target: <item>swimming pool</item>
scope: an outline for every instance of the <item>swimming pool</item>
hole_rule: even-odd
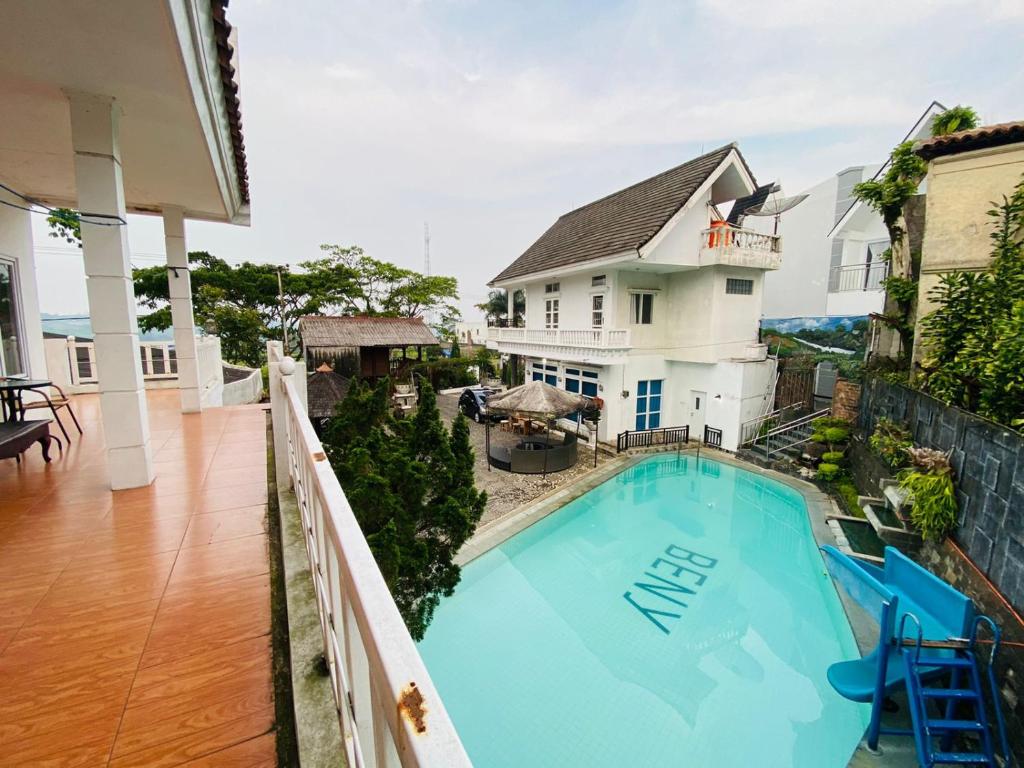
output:
[[[642,461],[468,564],[455,594],[442,602],[419,649],[474,764],[480,768],[566,766],[845,766],[867,725],[862,707],[837,697],[825,679],[828,664],[857,655],[852,633],[813,540],[802,495],[790,487],[722,462],[667,454]]]

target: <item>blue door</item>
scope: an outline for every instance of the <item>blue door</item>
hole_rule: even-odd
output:
[[[663,380],[643,380],[638,382],[637,389],[635,430],[641,430],[660,428]]]

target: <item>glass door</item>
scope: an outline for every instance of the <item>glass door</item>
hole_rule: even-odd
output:
[[[12,262],[0,260],[0,374],[5,376],[24,375],[25,371],[20,339],[20,320],[15,270]]]

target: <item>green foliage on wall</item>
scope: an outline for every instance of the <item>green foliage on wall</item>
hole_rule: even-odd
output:
[[[909,460],[907,451],[912,447],[913,443],[910,431],[903,425],[890,420],[882,416],[877,422],[874,431],[869,440],[870,446],[886,463],[891,468],[897,468],[906,465]]]
[[[985,272],[952,272],[944,275],[928,296],[938,307],[922,321],[925,351],[922,367],[922,386],[924,390],[948,402],[1009,426],[1019,426],[1024,418],[1024,245],[1021,234],[1024,223],[1024,184],[1022,180],[1013,194],[988,212],[995,225],[992,234],[992,261]]]

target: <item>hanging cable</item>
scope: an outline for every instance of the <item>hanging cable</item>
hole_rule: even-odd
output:
[[[53,208],[39,201],[20,193],[0,182],[0,188],[14,195],[32,206],[43,209],[43,211],[36,210],[32,207],[26,207],[0,199],[0,204],[32,213],[47,213],[51,215],[59,215],[60,209]],[[127,221],[119,215],[84,212],[76,212],[80,223],[98,226],[127,226]],[[105,219],[109,221],[94,221],[89,219]]]

